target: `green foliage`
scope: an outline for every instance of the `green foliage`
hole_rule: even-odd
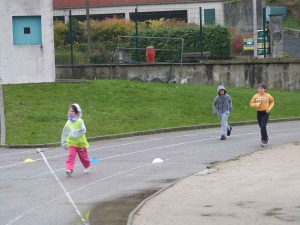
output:
[[[55,46],[63,45],[65,42],[65,36],[68,32],[68,28],[66,24],[61,21],[54,21],[54,42]]]
[[[187,27],[187,26],[191,27],[195,26],[198,27],[198,25],[194,24],[188,24],[184,21],[181,20],[171,19],[160,18],[159,20],[148,20],[141,22],[138,23],[139,27],[139,30],[150,28],[153,29],[172,27],[177,27],[175,28],[183,27]]]
[[[105,47],[99,46],[99,47],[92,50],[89,56],[89,62],[92,64],[109,63],[111,62],[111,52],[106,49]]]
[[[87,27],[86,22],[80,22],[73,18],[72,19],[72,35],[70,32],[70,22],[66,25],[61,22],[54,22],[54,28],[55,36],[57,40],[55,47],[55,60],[57,65],[66,64],[70,64],[71,60],[71,50],[70,45],[72,39],[73,47],[73,54],[74,64],[96,63],[94,64],[103,63],[109,63],[111,59],[111,51],[115,48],[118,35],[129,35],[134,29],[134,23],[128,20],[120,19],[116,18],[108,18],[102,21],[94,20],[90,20],[91,33],[92,47],[92,51],[88,57],[87,50]]]
[[[83,34],[83,32],[80,27],[79,24],[79,23],[76,18],[72,18],[72,29],[71,31],[70,20],[67,25],[68,29],[68,31],[65,36],[65,43],[68,44],[72,43],[73,42],[79,42]]]
[[[92,48],[90,55],[88,55],[87,50],[87,44],[83,43],[73,43],[73,60],[74,64],[89,64],[110,63],[112,52],[105,47],[99,44],[100,45],[93,45]],[[70,45],[66,45],[64,46],[57,46],[55,49],[55,63],[58,65],[70,64],[71,62],[71,47]]]
[[[92,43],[98,43],[102,46],[99,50],[92,51],[92,55],[88,57],[90,63],[98,63],[109,62],[111,55],[109,51],[115,48],[118,36],[135,36],[135,26],[134,22],[124,19],[120,19],[115,17],[106,19],[102,21],[94,20],[90,21]],[[200,32],[199,25],[193,24],[188,24],[183,21],[179,21],[174,19],[168,20],[162,19],[158,20],[149,20],[139,24],[139,36],[174,38],[184,39],[184,52],[200,52]],[[211,59],[225,59],[229,58],[230,54],[231,41],[228,28],[217,25],[207,25],[203,27],[203,41],[204,51],[210,51],[212,55]],[[181,58],[181,40],[159,39],[147,39],[139,39],[139,44],[138,48],[144,48],[145,50],[139,52],[139,61],[146,61],[146,47],[152,45],[156,49],[162,49],[157,51],[155,57],[157,62],[180,62]],[[80,58],[80,53],[86,53],[87,49],[87,37],[86,22],[79,22],[73,18],[72,21],[72,36],[70,31],[66,32],[66,26],[61,23],[54,24],[57,35],[65,35],[65,43],[69,45],[72,38],[74,45],[74,54],[77,54],[76,58]],[[136,48],[136,39],[122,39],[118,46],[132,48]],[[62,63],[67,60],[67,54],[63,52],[56,53],[56,57],[60,57],[55,61]],[[62,43],[62,38],[56,46],[56,51],[58,48],[63,48]],[[130,53],[135,60],[137,51],[133,50]],[[70,28],[70,22],[67,27]]]
[[[233,55],[237,53],[243,55],[253,55],[253,50],[248,50],[244,51],[243,49],[244,41],[245,38],[252,38],[254,37],[253,33],[245,35],[242,35],[239,31],[232,27],[229,27],[229,31],[232,42],[231,46],[231,50]]]
[[[93,137],[114,134],[181,126],[187,126],[205,124],[219,124],[218,118],[212,114],[211,102],[216,95],[217,86],[189,85],[137,82],[122,80],[95,80],[78,83],[52,83],[30,84],[3,84],[6,131],[6,144],[38,144],[59,142],[63,127],[67,120],[67,111],[70,104],[76,102],[80,105],[83,111],[83,116],[87,129],[87,138]],[[234,109],[230,115],[229,122],[252,121],[256,120],[256,114],[254,109],[250,108],[249,103],[253,95],[258,92],[256,88],[227,87],[227,91],[233,99]],[[299,92],[295,92],[267,89],[269,93],[275,98],[276,103],[271,115],[272,119],[281,118],[298,117],[299,113],[295,102],[299,102]]]
[[[139,36],[151,37],[155,37],[184,38],[184,52],[200,52],[200,30],[199,26],[184,26],[180,27],[166,26],[161,27],[161,22],[160,22],[154,26],[150,26],[140,31],[139,32]],[[203,51],[210,51],[212,55],[212,59],[226,59],[230,57],[231,39],[230,34],[227,27],[225,27],[218,25],[208,25],[203,27]],[[165,49],[155,52],[155,60],[158,62],[180,62],[181,40],[157,39],[142,38],[137,41],[139,41],[139,48],[145,48],[145,50],[147,46],[152,46],[156,49]],[[140,61],[146,61],[145,51],[139,54]],[[129,41],[129,47],[135,47],[136,40],[134,38]],[[132,50],[131,53],[134,59],[136,55],[136,51]],[[164,51],[169,49],[176,50],[176,52],[172,51]]]
[[[133,22],[132,21],[121,18],[122,19],[116,17],[112,18],[105,18],[107,19],[101,21],[95,20],[90,20],[91,37],[91,41],[94,43],[100,43],[100,41],[103,45],[108,46],[105,42],[113,42],[115,48],[115,44],[118,36],[127,36],[135,30],[135,26]],[[81,28],[83,31],[83,37],[87,37],[87,28],[86,22],[84,22],[80,24]]]
[[[88,213],[85,213],[83,217],[86,222],[90,221],[89,220],[90,214],[90,212],[86,212]]]
[[[55,63],[56,65],[60,65],[71,64],[71,53],[70,46],[64,46],[62,47],[57,47],[55,51]],[[84,64],[88,63],[87,56],[85,52],[83,52],[76,50],[76,47],[73,51],[73,63],[76,64]]]
[[[290,1],[282,0],[267,0],[266,2],[268,6],[286,6],[287,10],[287,17],[283,22],[283,27],[288,28],[300,30],[300,1],[298,0],[288,0]]]
[[[287,17],[283,22],[283,27],[285,27],[293,29],[300,30],[300,18],[292,18],[291,16],[287,16]]]
[[[149,46],[154,46],[155,49],[176,50],[176,52],[172,51],[166,51],[160,50],[155,52],[155,60],[159,62],[168,62],[179,61],[180,59],[181,44],[181,40],[159,39],[143,38],[138,39],[139,44],[138,48],[144,48],[145,50],[139,52],[140,61],[146,61],[146,49]],[[161,28],[153,29],[149,28],[140,31],[139,34],[140,36],[151,37],[161,37],[180,38],[179,34],[180,30],[179,28]],[[136,38],[131,39],[128,47],[135,48],[136,46],[135,44]],[[136,55],[136,51],[132,50],[131,54],[135,59]]]
[[[277,0],[267,0],[267,4],[270,4],[268,5],[276,3]]]
[[[70,51],[55,51],[55,63],[56,65],[60,65],[71,64],[71,56]]]
[[[231,49],[231,39],[228,28],[220,25],[208,25],[210,26],[206,26],[203,33],[204,33],[204,49],[208,49],[208,51],[211,51],[212,57],[214,59],[228,59],[230,55]]]
[[[283,52],[283,57],[286,58],[290,58],[291,57],[289,53],[285,52]]]

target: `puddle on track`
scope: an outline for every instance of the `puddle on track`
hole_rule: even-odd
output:
[[[90,212],[89,221],[90,225],[126,225],[129,214],[145,199],[157,192],[159,190],[147,190],[142,192],[131,195],[126,196],[110,201],[105,202],[101,202],[95,205]]]

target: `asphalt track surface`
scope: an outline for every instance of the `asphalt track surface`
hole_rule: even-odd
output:
[[[146,190],[165,188],[176,181],[203,170],[210,165],[238,157],[261,149],[260,142],[260,135],[258,125],[233,126],[232,135],[224,141],[220,141],[220,128],[213,128],[140,136],[95,142],[90,143],[89,157],[100,161],[91,164],[91,171],[87,174],[83,174],[83,168],[78,159],[73,175],[69,178],[65,173],[65,160],[68,152],[60,147],[39,150],[35,148],[27,149],[16,149],[4,148],[0,150],[0,192],[0,224],[34,225],[85,224],[85,215],[97,203],[114,199]],[[270,143],[269,147],[273,147],[300,141],[300,120],[295,121],[272,123],[268,123],[268,131],[270,138]],[[156,158],[163,159],[162,163],[151,163]]]

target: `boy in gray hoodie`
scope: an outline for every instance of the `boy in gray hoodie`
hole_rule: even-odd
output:
[[[227,94],[226,95],[226,90],[224,86],[222,85],[218,87],[217,94],[218,94],[215,98],[212,105],[213,110],[213,114],[218,116],[221,122],[221,136],[220,140],[226,140],[226,135],[229,136],[230,136],[232,128],[228,125],[227,121],[230,113],[233,108],[232,103],[231,97]]]

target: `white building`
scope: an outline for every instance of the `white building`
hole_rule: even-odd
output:
[[[51,82],[55,82],[55,68],[54,45],[53,22],[53,7],[52,0],[0,0],[0,31],[0,84],[32,83]]]
[[[118,0],[105,1],[101,0],[90,0],[89,9],[90,18],[98,18],[109,17],[114,15],[128,19],[135,20],[135,10],[137,9],[139,16],[139,22],[147,19],[172,18],[173,15],[179,15],[177,18],[185,20],[189,23],[193,23],[200,24],[199,9],[201,6],[202,12],[202,24],[212,23],[223,24],[224,20],[224,4],[227,0],[148,0],[132,0],[128,1]],[[73,0],[53,0],[54,18],[63,18],[66,22],[68,19],[70,9],[73,16],[85,20],[86,10],[85,1]]]

